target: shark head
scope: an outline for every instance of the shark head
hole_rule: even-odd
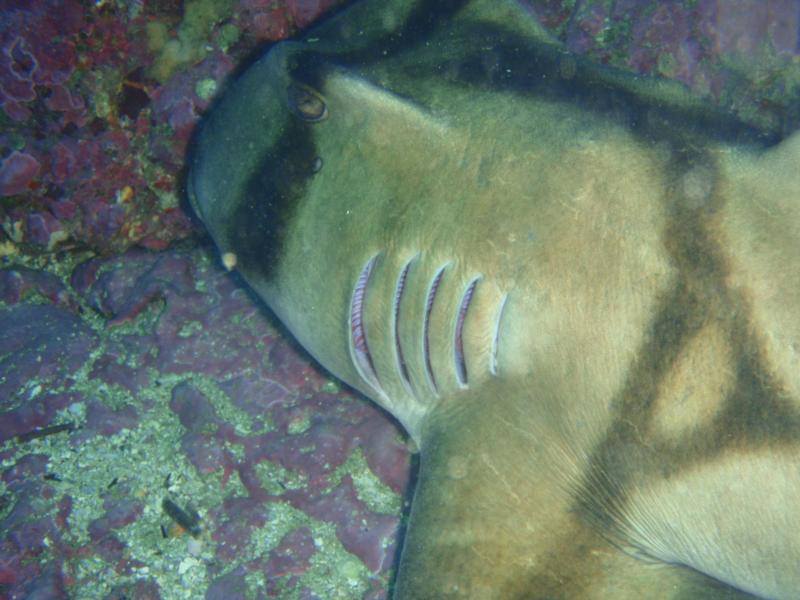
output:
[[[511,1],[467,0],[446,2],[362,0],[296,40],[276,44],[237,79],[203,122],[190,163],[189,199],[215,241],[225,268],[237,270],[321,365],[393,414],[419,446],[422,462],[394,597],[401,598],[686,598],[789,597],[800,585],[798,574],[800,513],[788,499],[800,492],[800,382],[789,347],[800,346],[796,254],[800,205],[788,201],[800,193],[798,136],[772,147],[756,142],[759,132],[711,111],[676,85],[630,77],[583,63],[548,38],[522,5]],[[731,489],[730,505],[753,520],[733,518],[716,500]]]
[[[535,183],[533,177],[518,179],[529,152],[525,136],[535,131],[530,110],[522,108],[510,92],[494,107],[490,82],[503,74],[478,53],[461,54],[474,43],[472,34],[452,26],[434,33],[441,56],[425,64],[394,37],[403,34],[411,46],[431,43],[424,33],[458,11],[452,6],[433,14],[409,3],[393,2],[376,11],[360,4],[298,41],[278,43],[236,82],[202,126],[192,164],[188,193],[194,209],[210,230],[226,267],[238,269],[305,346],[330,371],[391,411],[419,443],[423,419],[441,396],[497,373],[501,322],[507,293],[496,276],[486,280],[485,273],[502,271],[504,241],[464,227],[465,209],[499,233],[505,217],[493,209],[511,210],[504,197],[519,197],[521,187]],[[542,236],[530,224],[501,234],[527,244]],[[537,120],[564,118],[556,106],[544,107]],[[548,137],[571,136],[578,123],[570,123]],[[494,140],[500,120],[507,135]],[[483,31],[487,24],[476,19],[472,28]],[[522,274],[507,270],[508,282]]]

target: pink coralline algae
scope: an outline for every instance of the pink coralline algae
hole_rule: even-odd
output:
[[[573,51],[610,65],[641,74],[655,74],[680,81],[714,105],[733,112],[743,120],[758,127],[784,133],[782,121],[791,110],[798,93],[798,68],[796,58],[800,52],[800,4],[793,0],[674,0],[667,2],[653,2],[649,0],[619,0],[613,3],[597,1],[575,3],[553,0],[526,0],[535,15]]]
[[[174,222],[161,218],[165,208],[158,209],[158,182],[168,191],[174,184],[174,177],[156,172],[148,173],[148,158],[132,149],[146,149],[148,122],[120,121],[114,109],[112,94],[121,86],[129,65],[145,58],[128,43],[135,18],[120,19],[71,1],[1,2],[3,18],[0,30],[0,103],[11,124],[0,137],[0,147],[7,155],[0,166],[0,195],[15,197],[15,202],[2,204],[4,233],[12,242],[33,249],[52,250],[58,247],[91,247],[104,251],[137,243],[161,247],[168,237],[185,235],[189,230],[188,221]],[[174,225],[170,230],[157,230],[165,224]]]
[[[0,3],[3,19],[0,28],[0,103],[8,116],[16,121],[24,121],[33,114],[29,105],[37,98],[36,85],[59,91],[59,95],[70,95],[60,86],[69,80],[77,65],[78,53],[73,37],[79,34],[85,24],[83,7],[74,0],[52,0],[40,2],[31,2],[7,0]]]
[[[409,478],[409,454],[399,430],[373,405],[337,388],[280,335],[259,305],[202,249],[155,252],[136,250],[119,256],[86,260],[60,276],[24,267],[0,269],[0,322],[5,324],[0,343],[0,455],[4,488],[0,501],[0,597],[67,597],[76,595],[169,597],[170,586],[188,586],[197,597],[332,598],[384,598],[393,567],[402,501]],[[186,532],[162,510],[164,498],[200,518],[196,531]]]
[[[40,163],[31,155],[14,151],[0,162],[0,195],[12,195],[19,194],[27,190],[34,177],[39,173],[40,167]]]
[[[240,0],[235,13],[235,22],[243,30],[246,35],[262,40],[277,40],[282,39],[299,29],[305,28],[322,14],[341,2],[337,0],[296,0],[288,2],[275,2],[271,0]]]
[[[0,131],[0,196],[14,200],[0,203],[0,224],[8,244],[5,251],[44,252],[80,248],[107,254],[136,246],[159,250],[195,232],[181,202],[180,173],[193,128],[236,63],[261,42],[285,38],[337,3],[331,0],[271,2],[247,0],[231,3],[94,2],[88,5],[75,1],[36,0],[31,2],[0,0],[0,106],[8,125]]]

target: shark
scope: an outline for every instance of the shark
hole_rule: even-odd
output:
[[[396,600],[481,599],[799,599],[800,593],[800,134],[762,130],[713,109],[672,82],[622,74],[575,58],[549,37],[522,4],[508,0],[359,0],[300,37],[273,45],[232,82],[202,121],[186,175],[189,200],[215,242],[225,267],[237,272],[323,367],[392,414],[419,451],[419,470],[392,594]]]

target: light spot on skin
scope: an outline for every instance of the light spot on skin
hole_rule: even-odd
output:
[[[468,467],[467,460],[462,456],[455,455],[449,458],[447,462],[447,474],[451,479],[458,480],[465,478],[468,472]]]
[[[230,271],[236,267],[237,263],[237,257],[235,253],[230,252],[226,252],[222,254],[221,260],[223,265],[227,271]]]
[[[693,209],[701,207],[707,203],[713,189],[713,174],[710,169],[702,166],[697,166],[688,171],[683,177],[682,182],[683,191],[687,208]]]

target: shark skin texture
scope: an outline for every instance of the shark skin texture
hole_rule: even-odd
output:
[[[393,414],[419,446],[420,468],[393,595],[397,599],[680,599],[797,598],[800,591],[800,388],[800,136],[760,130],[710,111],[676,85],[597,68],[563,52],[518,3],[502,0],[444,1],[361,0],[298,40],[277,44],[233,82],[198,132],[187,181],[190,201],[212,236],[227,268],[237,270],[321,365]]]

